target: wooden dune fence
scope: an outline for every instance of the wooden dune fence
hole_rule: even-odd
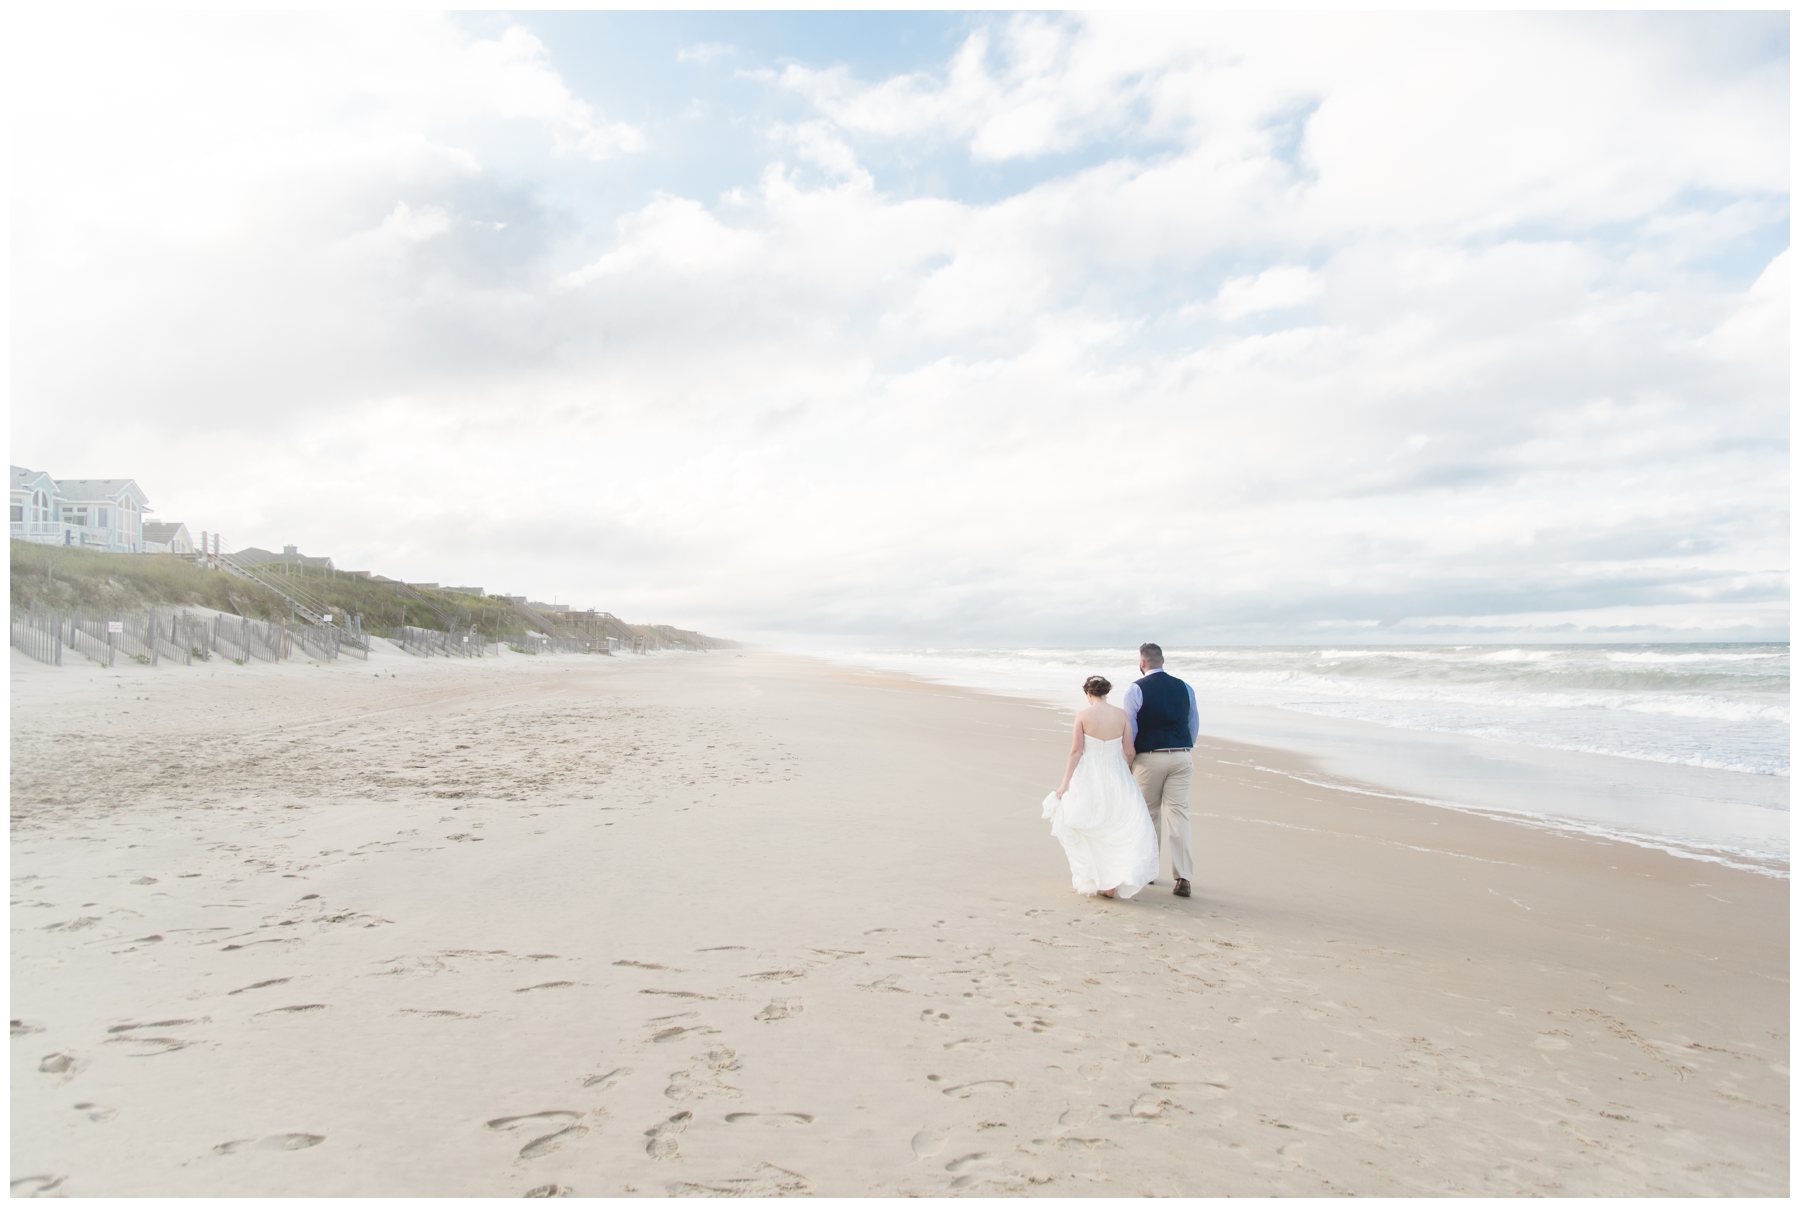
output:
[[[454,633],[403,625],[399,631],[397,642],[406,652],[421,657],[490,657],[497,653],[498,647],[476,632]]]
[[[346,645],[366,660],[367,651],[345,642],[335,627],[157,610],[126,614],[79,611],[30,610],[11,614],[11,645],[33,659],[58,666],[71,651],[108,669],[125,660],[154,667],[168,661],[184,665],[220,659],[243,666],[255,662],[273,662],[292,657],[296,648],[311,657],[332,661]]]

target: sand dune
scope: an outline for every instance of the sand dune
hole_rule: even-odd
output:
[[[1129,904],[1077,898],[1036,806],[1062,769],[1064,722],[1030,705],[760,653],[647,659],[521,658],[179,669],[13,668],[13,1182],[16,1195],[642,1195],[1785,1194],[1788,1180],[1787,882],[1588,839],[1315,788],[1280,775],[1292,758],[1212,743],[1196,766],[1196,897],[1176,900],[1162,883]]]

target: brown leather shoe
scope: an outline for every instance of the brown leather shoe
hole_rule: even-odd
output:
[[[1186,898],[1191,896],[1191,885],[1189,881],[1185,879],[1177,878],[1173,891],[1175,896]]]

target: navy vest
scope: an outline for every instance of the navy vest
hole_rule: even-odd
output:
[[[1137,717],[1138,729],[1134,745],[1138,752],[1169,748],[1188,748],[1193,745],[1189,729],[1190,705],[1189,692],[1186,683],[1164,672],[1156,671],[1136,681],[1142,695],[1142,705]]]

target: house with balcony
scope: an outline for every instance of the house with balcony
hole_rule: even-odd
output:
[[[133,479],[56,479],[47,473],[14,465],[11,469],[11,532],[13,539],[115,552],[140,552],[144,549],[143,516],[149,509],[147,496]]]

